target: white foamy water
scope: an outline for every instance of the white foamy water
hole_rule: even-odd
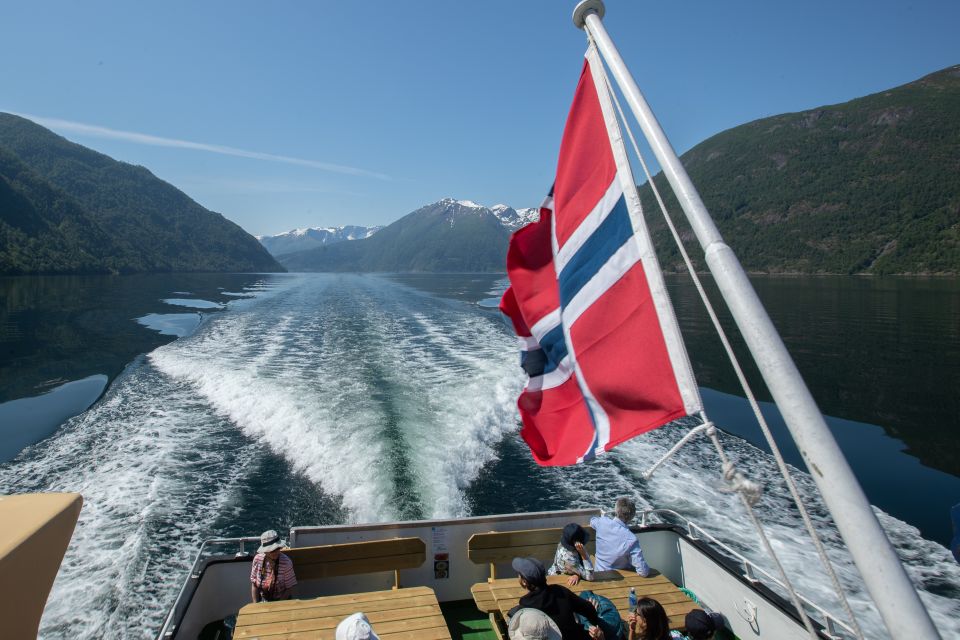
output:
[[[618,495],[634,494],[642,505],[670,508],[692,518],[740,552],[769,569],[737,499],[720,491],[715,453],[703,443],[694,442],[647,484],[640,481],[640,472],[683,433],[675,427],[657,431],[626,444],[594,464],[565,469],[541,469],[524,460],[496,461],[505,443],[517,440],[515,398],[523,383],[513,339],[492,313],[467,303],[439,299],[378,277],[341,275],[283,276],[247,291],[255,297],[231,302],[226,311],[209,316],[196,332],[156,350],[127,368],[95,406],[0,468],[0,491],[78,490],[86,497],[81,519],[48,604],[40,635],[45,638],[153,638],[174,598],[202,538],[239,532],[256,535],[268,519],[287,516],[249,497],[276,494],[301,481],[331,505],[294,521],[303,524],[465,515],[485,464],[512,464],[529,477],[547,481],[569,507],[610,506]],[[768,487],[759,512],[799,589],[828,608],[837,609],[811,546],[799,534],[799,519],[782,489],[770,457],[739,439],[727,436],[725,443],[749,473]],[[943,546],[923,540],[911,526],[879,514],[946,637],[960,633],[960,572]],[[879,621],[823,509],[811,497],[812,511],[870,637],[883,637]],[[798,473],[803,493],[813,493],[810,478]],[[269,468],[270,455],[284,463]]]

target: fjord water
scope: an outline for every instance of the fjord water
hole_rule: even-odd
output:
[[[153,637],[202,539],[305,525],[610,505],[618,495],[631,492],[643,506],[670,507],[692,518],[743,554],[768,567],[736,498],[720,490],[715,455],[703,442],[693,442],[649,482],[640,480],[643,469],[682,435],[683,426],[670,426],[634,440],[592,464],[566,469],[538,469],[519,438],[514,398],[524,383],[513,340],[495,312],[477,303],[503,290],[497,276],[291,274],[0,280],[1,403],[35,395],[60,383],[105,373],[113,381],[96,404],[0,466],[0,492],[79,490],[86,499],[80,522],[48,604],[40,634],[46,638]],[[762,279],[755,283],[824,411],[845,420],[830,420],[857,467],[868,469],[879,451],[883,484],[864,483],[878,514],[945,636],[960,632],[960,570],[942,544],[935,504],[957,491],[956,390],[959,380],[958,283],[952,280]],[[741,403],[693,302],[691,286],[668,280],[709,410],[743,437],[724,436],[724,443],[746,471],[767,487],[759,511],[798,588],[831,610],[837,607],[768,454],[753,445],[756,430],[740,422]],[[867,637],[881,637],[878,621],[807,475],[799,473],[799,483],[857,610],[865,610]],[[902,499],[874,493],[892,491],[889,478],[902,478]]]

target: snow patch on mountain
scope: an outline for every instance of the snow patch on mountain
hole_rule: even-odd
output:
[[[498,204],[491,207],[491,211],[501,222],[506,227],[511,230],[515,230],[539,219],[539,208],[526,208],[516,209],[504,204]]]
[[[282,255],[310,249],[339,242],[368,238],[381,229],[383,225],[370,227],[354,225],[345,225],[333,227],[299,228],[272,236],[266,235],[256,236],[257,240],[274,256]]]

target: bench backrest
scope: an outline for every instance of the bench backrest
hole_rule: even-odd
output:
[[[542,560],[547,567],[552,563],[562,532],[561,528],[540,529],[482,533],[474,534],[468,541],[468,557],[476,564],[488,563],[492,565],[511,562],[514,557],[530,556]],[[584,527],[590,535],[590,540],[586,546],[588,553],[593,554],[595,550],[595,533],[591,527]]]
[[[284,549],[284,553],[292,560],[297,580],[305,580],[388,571],[420,567],[426,561],[426,549],[424,541],[418,537],[408,537],[362,542]]]

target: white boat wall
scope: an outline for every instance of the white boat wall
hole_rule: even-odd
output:
[[[732,630],[740,639],[795,639],[810,638],[791,604],[775,592],[774,580],[737,554],[708,539],[709,534],[686,520],[682,526],[658,523],[634,528],[649,564],[676,585],[689,590],[707,607],[724,614]],[[471,599],[470,586],[487,581],[490,569],[488,564],[474,564],[467,556],[468,538],[477,533],[562,527],[571,521],[586,525],[600,510],[561,511],[371,524],[296,527],[290,531],[290,548],[412,537],[420,537],[427,547],[427,561],[419,568],[400,571],[401,587],[425,586],[434,590],[440,603]],[[206,540],[157,638],[161,640],[195,640],[206,625],[234,614],[251,599],[249,578],[253,553],[259,543],[259,537]],[[388,590],[395,584],[393,571],[372,574],[300,581],[297,588],[297,598]],[[822,638],[853,634],[837,621],[817,608],[812,610]],[[437,579],[433,563],[434,551],[441,548],[448,554],[448,577]],[[499,578],[514,575],[508,564],[496,566]]]

